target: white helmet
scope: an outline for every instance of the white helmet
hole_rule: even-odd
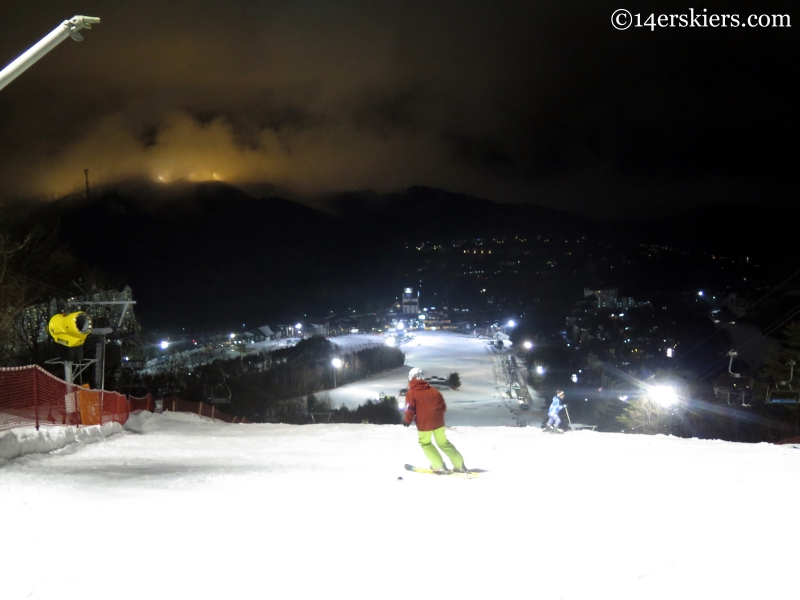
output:
[[[408,376],[408,380],[410,381],[414,379],[423,379],[424,377],[424,373],[422,369],[418,368],[413,368],[409,371]]]

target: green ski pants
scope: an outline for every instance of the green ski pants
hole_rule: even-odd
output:
[[[418,431],[418,441],[430,463],[431,468],[435,470],[440,469],[444,467],[444,462],[441,456],[432,442],[431,437],[435,439],[436,444],[452,462],[455,469],[460,469],[464,463],[464,459],[453,444],[447,438],[445,432],[445,426],[432,431]]]

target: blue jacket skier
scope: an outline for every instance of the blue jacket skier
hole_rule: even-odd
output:
[[[561,401],[564,397],[564,392],[561,390],[557,390],[556,394],[553,398],[548,411],[548,417],[547,428],[554,431],[560,431],[559,426],[561,422],[559,415],[560,410],[566,406],[566,404],[562,405]]]

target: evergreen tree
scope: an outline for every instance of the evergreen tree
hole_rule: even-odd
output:
[[[794,361],[796,370],[800,363],[800,321],[796,321],[789,324],[782,333],[781,347],[766,360],[760,373],[760,378],[766,382],[761,384],[761,391],[765,393],[766,384],[772,385],[789,379],[790,371],[789,362]],[[800,377],[795,374],[790,385],[795,389],[800,389]]]
[[[452,389],[457,390],[461,385],[460,377],[458,372],[453,372],[449,374],[449,375],[446,381],[447,383]]]
[[[782,333],[781,347],[766,360],[761,371],[757,389],[758,396],[766,402],[769,390],[778,387],[784,391],[793,391],[800,390],[800,337],[800,321],[794,321],[787,326]],[[800,433],[800,406],[789,404],[787,405],[766,405],[767,416],[779,423],[779,427],[771,427],[767,435],[769,439],[780,439]],[[783,385],[777,385],[783,382],[789,382]],[[789,366],[791,362],[795,362],[793,366]]]

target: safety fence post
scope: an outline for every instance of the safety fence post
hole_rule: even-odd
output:
[[[37,373],[35,369],[32,370],[33,382],[34,410],[35,412],[35,425],[37,432],[39,429],[38,401],[37,378]]]

